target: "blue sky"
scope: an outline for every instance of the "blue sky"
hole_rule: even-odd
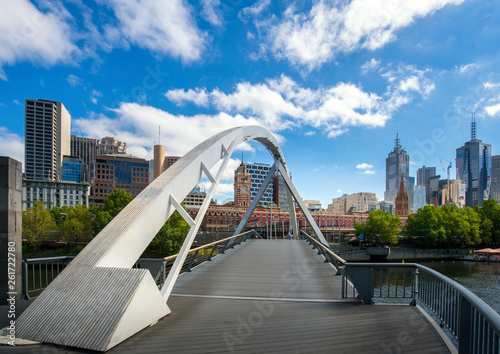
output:
[[[476,112],[478,138],[492,145],[493,154],[499,154],[500,108],[500,2],[493,0],[422,0],[286,1],[203,0],[195,1],[166,0],[54,1],[0,0],[0,153],[24,161],[24,98],[60,100],[72,115],[72,134],[97,138],[112,135],[126,142],[130,153],[150,160],[153,145],[158,143],[158,127],[161,126],[161,141],[169,155],[181,155],[215,133],[234,126],[259,123],[277,135],[298,191],[304,199],[319,199],[324,207],[342,193],[373,192],[382,200],[385,187],[385,159],[393,147],[397,132],[410,157],[410,174],[414,176],[421,165],[434,166],[445,177],[443,167],[435,155],[455,166],[455,150],[470,139],[471,111]],[[235,154],[218,192],[218,200],[232,195],[232,170],[239,164],[242,154],[248,162],[272,162],[267,152],[256,143],[243,146]]]

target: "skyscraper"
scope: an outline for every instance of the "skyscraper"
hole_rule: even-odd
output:
[[[471,126],[471,140],[467,142],[461,147],[456,150],[457,178],[465,181],[465,205],[471,207],[477,206],[482,206],[485,197],[485,193],[490,175],[491,161],[491,145],[484,143],[480,140],[476,139],[476,125],[475,118],[473,115]]]
[[[489,199],[495,199],[495,200],[500,202],[500,155],[494,155],[496,156],[492,156],[491,163],[492,168],[491,169],[490,193],[489,197],[491,198]]]
[[[84,164],[84,180],[89,183],[91,183],[91,180],[95,179],[95,169],[97,150],[97,139],[95,139],[84,137],[79,137],[71,134],[71,156],[78,156],[83,160]]]
[[[417,170],[417,185],[424,186],[425,186],[426,194],[426,203],[429,204],[431,203],[431,196],[430,181],[431,177],[435,176],[436,174],[436,168],[434,167],[426,167],[425,165],[423,166]]]
[[[25,99],[25,178],[32,180],[42,180],[46,179],[53,180],[62,178],[62,168],[63,156],[71,154],[70,142],[71,116],[61,102],[38,99],[39,100]]]
[[[401,180],[404,180],[405,186],[409,186],[409,156],[404,148],[402,148],[398,135],[397,134],[393,151],[391,151],[386,159],[386,190],[384,193],[384,197],[385,201],[395,202],[399,189]]]
[[[251,178],[251,186],[250,191],[252,196],[251,200],[253,200],[257,193],[260,187],[267,175],[272,166],[260,163],[245,163],[246,169]],[[269,203],[273,202],[273,181],[272,179],[265,191],[258,204],[266,207]]]

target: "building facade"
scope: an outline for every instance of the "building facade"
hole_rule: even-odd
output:
[[[494,155],[496,156],[492,156],[491,169],[490,193],[489,197],[491,198],[489,199],[494,199],[499,202],[500,202],[500,155]]]
[[[257,163],[244,163],[248,174],[250,175],[251,181],[251,186],[250,190],[252,199],[256,196],[259,189],[270,170],[271,166],[267,164]],[[266,206],[274,201],[274,197],[273,193],[274,183],[272,178],[271,181],[265,191],[263,195],[258,204],[259,205]]]
[[[22,189],[23,211],[25,211],[30,207],[34,206],[34,202],[38,200],[42,202],[45,208],[51,209],[56,206],[60,207],[64,206],[73,207],[77,205],[81,205],[89,207],[90,184],[86,182],[79,183],[67,181],[31,180],[23,178],[22,185]]]
[[[78,183],[85,182],[84,178],[86,170],[85,165],[80,157],[74,156],[64,156],[63,160],[62,169],[62,181],[70,181]]]
[[[201,207],[201,206],[204,201],[206,197],[206,192],[201,190],[200,186],[196,186],[186,197],[183,202],[186,207],[190,207],[197,208]]]
[[[90,197],[90,205],[103,205],[105,199],[115,188],[120,189],[124,189],[134,197],[140,193],[143,189],[149,185],[149,161],[126,154],[116,154],[112,155],[104,155],[96,157],[96,178],[92,186],[92,193]]]
[[[251,189],[252,181],[251,176],[247,173],[247,169],[243,162],[242,162],[235,172],[234,181],[234,203],[235,207],[240,208],[247,209],[250,205],[252,200]]]
[[[71,116],[61,102],[52,101],[39,99],[40,100],[25,99],[25,177],[30,180],[60,180],[62,177],[62,168],[63,156],[71,154],[70,142]]]
[[[97,155],[114,154],[126,154],[127,152],[126,143],[121,141],[121,140],[114,137],[105,137],[97,141],[98,146],[98,150]]]
[[[424,186],[425,186],[426,190],[426,203],[429,204],[431,203],[430,182],[430,178],[436,175],[436,168],[434,167],[426,167],[425,165],[423,166],[417,170],[417,185]]]
[[[334,198],[332,199],[332,203],[327,206],[327,212],[333,214],[341,214],[345,212],[346,208],[346,200],[347,194],[345,194],[340,197]]]
[[[471,207],[477,206],[482,206],[487,188],[488,181],[490,177],[491,161],[491,145],[484,143],[480,140],[476,139],[476,123],[474,119],[471,125],[471,140],[467,142],[461,147],[456,150],[457,172],[457,179],[465,181],[466,194],[465,197],[465,205]]]
[[[90,138],[71,135],[71,156],[78,156],[83,160],[84,166],[83,170],[89,172],[85,173],[84,180],[90,183],[95,177],[95,167],[97,152],[97,144],[98,140]]]
[[[386,189],[384,195],[384,200],[394,202],[399,190],[401,177],[407,187],[409,184],[409,156],[400,143],[400,140],[397,134],[394,149],[391,151],[386,159]]]
[[[442,195],[441,201],[441,205],[452,203],[461,208],[465,208],[465,181],[458,180],[454,179],[455,180],[450,180],[450,184],[447,183],[442,186],[441,196]]]

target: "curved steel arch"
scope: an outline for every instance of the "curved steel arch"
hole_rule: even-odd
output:
[[[293,197],[320,239],[326,244],[325,240],[290,180],[283,153],[271,133],[259,126],[246,126],[227,130],[213,136],[190,151],[162,174],[137,196],[94,238],[23,314],[17,321],[17,334],[21,338],[98,350],[107,350],[171,312],[165,302],[168,298],[224,170],[236,146],[248,140],[256,140],[265,146],[274,158],[273,172],[278,169],[284,180],[288,191],[289,202]],[[175,209],[192,226],[160,293],[148,270],[131,268]],[[179,204],[204,175],[213,183],[194,221]],[[222,158],[222,163],[215,176],[209,172]],[[88,302],[88,297],[98,297],[98,305]],[[257,201],[255,199],[246,214],[250,215]],[[69,330],[76,320],[79,330]],[[292,215],[295,220],[295,208],[291,207]],[[247,216],[239,228],[247,221]]]

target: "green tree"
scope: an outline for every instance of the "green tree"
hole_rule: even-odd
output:
[[[90,208],[90,212],[92,215],[92,228],[95,236],[96,235],[113,219],[111,218],[113,218],[109,212],[105,211],[102,210],[102,207],[98,206],[93,206]]]
[[[178,253],[190,228],[189,224],[185,221],[179,213],[176,210],[170,217],[157,234],[150,244],[150,248],[159,251],[163,255],[172,255]]]
[[[446,240],[446,231],[443,225],[443,214],[440,209],[432,205],[427,205],[419,209],[415,215],[409,215],[404,230],[406,240],[410,242],[416,247],[431,248],[444,244]]]
[[[490,245],[495,248],[500,247],[500,206],[496,200],[491,199],[484,201],[482,208],[476,207],[475,206],[475,210],[479,215],[481,219],[481,226],[480,228],[482,236],[483,242],[486,245]]]
[[[23,223],[22,234],[24,239],[26,239],[28,246],[36,249],[40,244],[40,242],[48,239],[56,230],[56,225],[49,210],[49,209],[43,207],[43,203],[37,199],[33,206],[27,209],[27,211],[23,212]]]
[[[76,250],[78,246],[78,241],[87,240],[91,238],[93,234],[92,219],[93,219],[92,215],[87,207],[81,205],[77,205],[74,207],[67,210],[68,217],[59,225],[59,233],[62,240],[68,243],[73,243]]]
[[[119,189],[115,188],[106,198],[104,202],[103,211],[108,212],[112,219],[124,208],[129,204],[132,199],[132,197],[127,191],[123,189]]]
[[[398,242],[397,236],[401,228],[401,221],[398,216],[394,216],[389,212],[384,212],[380,210],[376,210],[371,212],[369,217],[366,220],[366,224],[355,223],[356,235],[363,233],[366,241],[371,242],[377,241],[386,244],[392,245]]]

